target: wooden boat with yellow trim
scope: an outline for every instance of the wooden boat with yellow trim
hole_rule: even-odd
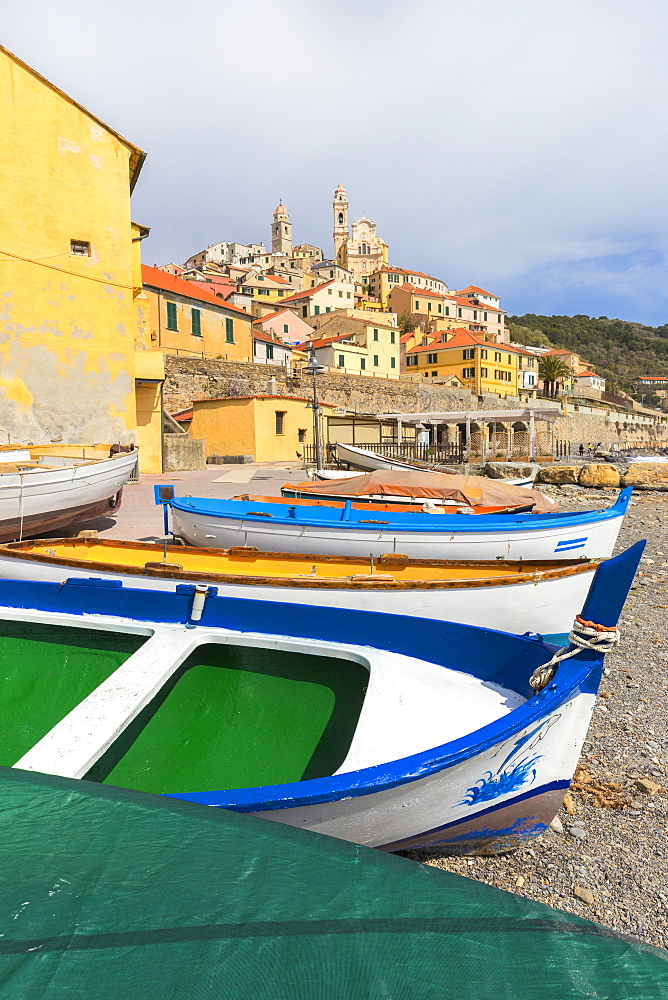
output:
[[[241,546],[223,550],[103,539],[66,538],[29,541],[0,547],[0,578],[61,582],[72,577],[122,581],[125,586],[172,591],[180,584],[206,583],[217,586],[223,596],[278,602],[384,612],[472,624],[519,634],[530,631],[555,639],[567,633],[574,618],[583,605],[598,564],[595,560],[483,561],[412,560],[399,554],[368,558],[264,552]]]
[[[118,445],[81,445],[54,444],[39,446],[0,446],[0,542],[37,535],[113,513],[120,507],[123,486],[132,474],[137,462],[137,452]]]

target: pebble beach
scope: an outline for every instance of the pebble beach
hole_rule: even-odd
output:
[[[621,532],[616,552],[645,537],[647,545],[638,575],[630,593],[620,622],[621,642],[606,658],[605,673],[577,773],[553,828],[512,854],[494,857],[454,858],[431,852],[405,852],[407,856],[587,918],[652,945],[668,948],[668,547],[668,492],[635,491]],[[540,486],[541,490],[559,500],[563,509],[578,510],[609,506],[616,491]]]

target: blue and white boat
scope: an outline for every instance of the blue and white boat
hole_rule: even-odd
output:
[[[541,560],[579,557],[606,558],[612,554],[632,492],[630,488],[623,490],[614,505],[604,510],[534,514],[473,516],[462,512],[450,514],[439,508],[434,512],[375,512],[357,508],[350,502],[338,507],[288,505],[279,503],[173,496],[173,487],[158,486],[155,499],[171,507],[173,533],[191,545],[216,548],[251,546],[263,551],[309,553],[328,555],[366,557],[400,553],[412,559],[439,559],[462,560],[518,559]]]
[[[470,626],[387,614],[223,598],[205,584],[164,592],[127,588],[119,581],[76,579],[62,584],[0,580],[0,648],[4,672],[0,686],[0,764],[152,792],[261,817],[385,850],[434,845],[458,853],[504,851],[542,832],[555,815],[574,772],[592,712],[603,667],[603,650],[616,638],[615,627],[645,543],[599,566],[566,658],[536,635],[518,636]]]

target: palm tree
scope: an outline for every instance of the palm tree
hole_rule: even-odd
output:
[[[560,389],[560,384],[570,379],[572,375],[571,369],[562,358],[555,355],[549,355],[540,359],[538,369],[540,378],[543,382],[546,394],[555,397]]]

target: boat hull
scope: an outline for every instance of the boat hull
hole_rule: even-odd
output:
[[[135,451],[84,464],[52,469],[34,469],[27,472],[5,472],[0,474],[0,543],[66,527],[72,524],[112,513],[120,506],[123,485],[131,475],[138,459]]]
[[[125,588],[106,581],[72,581],[61,585],[0,580],[0,617],[14,624],[13,635],[32,644],[31,629],[64,628],[65,655],[69,658],[76,629],[85,629],[87,648],[95,648],[94,630],[104,633],[101,646],[117,650],[121,666],[105,666],[102,682],[87,681],[71,708],[67,689],[46,702],[50,721],[29,736],[11,694],[24,681],[24,662],[16,655],[0,690],[11,689],[2,706],[4,747],[22,747],[16,768],[95,780],[94,766],[111,750],[98,781],[113,776],[145,726],[149,728],[166,705],[171,738],[139,754],[130,787],[257,816],[386,850],[433,846],[454,853],[491,853],[512,849],[543,831],[572,777],[591,716],[603,666],[603,653],[589,649],[561,662],[548,685],[535,694],[528,678],[550,659],[554,648],[535,639],[443,622],[337,609],[308,609],[300,604],[231,600],[184,587],[172,594]],[[234,741],[242,703],[251,705],[250,727],[274,705],[246,697],[244,690],[269,652],[327,659],[352,672],[356,708],[334,764],[307,778],[302,762],[293,778],[271,770],[298,718],[305,725],[310,715],[289,715],[265,742],[255,730],[262,754],[257,774],[276,773],[280,785],[250,779],[243,786],[216,790],[209,769],[189,783],[195,761],[185,767],[183,784],[205,785],[201,792],[174,787],[172,765],[184,760],[183,726],[198,726],[212,701],[201,698],[201,672],[186,687],[192,693],[177,717],[167,704],[183,664],[228,664],[230,646],[248,666],[248,680],[229,688],[227,679],[206,681],[217,704],[228,708],[216,715],[215,738],[227,740],[227,749],[215,750],[208,766],[219,774],[238,773]],[[601,565],[581,613],[584,619],[616,624],[645,543]],[[293,705],[295,688],[314,689],[319,660],[314,659],[300,680],[290,663],[283,672],[264,670],[271,679],[282,677],[282,705]],[[148,789],[144,776],[156,752],[168,768],[167,780]],[[322,742],[317,730],[303,760],[309,766]],[[203,661],[196,650],[214,646],[220,653]],[[38,661],[31,673],[43,685]],[[62,706],[54,718],[51,705],[59,699]],[[22,701],[36,697],[31,690],[22,692]],[[26,723],[35,717],[24,705]],[[349,699],[347,682],[340,697]]]
[[[386,521],[374,527],[369,523],[363,527],[355,522],[314,522],[294,517],[291,524],[287,519],[263,517],[252,512],[235,514],[209,512],[183,498],[172,504],[173,532],[191,545],[218,548],[238,546],[254,546],[263,551],[309,553],[365,557],[399,553],[414,559],[480,560],[509,559],[539,560],[583,557],[590,558],[606,558],[611,555],[621,526],[623,513],[587,523],[543,520],[541,526],[532,527],[529,514],[521,523],[513,523],[513,518],[508,516],[509,528],[496,526],[478,530],[467,530],[466,520],[481,522],[493,516],[477,517],[459,515],[463,526],[415,530],[396,528]],[[423,515],[437,520],[442,515]]]
[[[62,564],[32,552],[25,557],[20,549],[0,549],[0,579],[33,580],[61,582],[67,578],[121,580],[124,586],[174,592],[178,584],[204,582],[217,588],[222,596],[291,604],[298,603],[310,607],[329,607],[396,614],[442,621],[452,621],[519,634],[526,632],[541,633],[548,641],[563,642],[584,603],[597,567],[596,563],[565,569],[557,576],[546,573],[528,575],[526,580],[506,583],[489,578],[477,584],[472,581],[452,585],[433,583],[426,585],[377,581],[352,582],[337,587],[335,581],[301,579],[267,582],[255,574],[246,582],[221,579],[220,575],[199,573],[189,576],[187,570],[175,575],[156,567],[153,572],[123,572],[121,567],[91,561],[77,563],[72,557]],[[169,560],[178,560],[178,550],[170,550]],[[146,545],[146,556],[158,555]]]

